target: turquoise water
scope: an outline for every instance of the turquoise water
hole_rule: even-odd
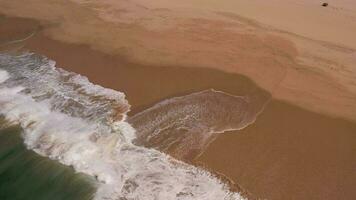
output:
[[[87,200],[92,198],[95,189],[93,180],[88,176],[74,172],[72,168],[62,165],[57,162],[41,156],[30,150],[26,149],[23,143],[21,136],[22,129],[18,126],[6,127],[3,126],[5,122],[1,119],[0,124],[0,199],[3,200]]]

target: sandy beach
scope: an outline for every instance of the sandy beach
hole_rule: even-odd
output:
[[[313,1],[302,1],[298,3],[291,1],[275,1],[271,3],[259,1],[225,1],[217,6],[214,2],[203,3],[199,1],[185,2],[174,2],[156,1],[152,3],[140,1],[55,1],[51,2],[36,0],[28,4],[24,1],[1,1],[2,6],[0,11],[7,15],[37,19],[45,27],[44,34],[51,38],[65,42],[88,45],[92,48],[113,55],[119,55],[132,62],[156,66],[176,66],[214,68],[227,72],[243,74],[255,81],[258,85],[272,93],[275,98],[287,101],[310,110],[334,116],[355,120],[355,66],[354,37],[349,35],[355,32],[355,5],[350,1],[340,1],[325,8]],[[294,15],[298,12],[304,17],[299,18]],[[265,12],[258,12],[261,8]]]
[[[203,5],[198,1],[178,3],[133,1],[120,2],[106,1],[101,4],[89,1],[83,4],[76,4],[80,1],[46,3],[39,0],[25,6],[23,1],[0,1],[0,12],[7,15],[0,19],[0,41],[4,44],[8,41],[19,40],[36,33],[24,41],[0,46],[9,52],[20,48],[44,55],[57,62],[57,66],[87,76],[91,82],[125,93],[131,106],[130,117],[165,99],[213,88],[234,95],[256,95],[260,100],[258,106],[266,105],[253,124],[241,130],[222,133],[198,156],[185,161],[207,169],[228,179],[252,199],[353,199],[356,195],[354,188],[356,177],[354,170],[356,166],[356,132],[355,47],[356,41],[352,34],[356,26],[353,3],[345,0],[329,7],[327,12],[315,1],[308,2],[276,1],[270,3],[258,1],[210,2]],[[307,20],[296,18],[294,14],[302,11]],[[333,32],[327,31],[330,26],[335,27]],[[265,12],[257,12],[262,8],[266,8]],[[278,20],[282,14],[284,20]]]

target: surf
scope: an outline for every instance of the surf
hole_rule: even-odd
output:
[[[75,170],[95,177],[97,181],[95,199],[165,199],[210,199],[214,200],[219,199],[230,200],[243,198],[239,193],[231,192],[228,186],[205,170],[189,165],[155,149],[137,145],[133,142],[137,137],[138,133],[127,121],[127,113],[130,107],[123,93],[93,84],[85,77],[56,67],[55,62],[42,56],[31,53],[25,53],[18,55],[0,54],[0,112],[10,123],[18,125],[23,129],[22,137],[27,148],[31,149],[40,154],[68,166],[72,166]]]

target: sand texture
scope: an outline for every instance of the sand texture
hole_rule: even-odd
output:
[[[94,49],[114,55],[118,55],[133,62],[155,66],[177,66],[215,68],[226,72],[243,74],[255,81],[258,85],[272,93],[275,98],[284,100],[310,110],[334,116],[355,120],[356,114],[355,51],[355,38],[352,34],[356,32],[355,2],[344,0],[330,3],[330,7],[323,7],[316,1],[290,1],[275,0],[271,2],[257,0],[249,1],[244,0],[234,1],[227,0],[221,1],[156,1],[152,2],[135,0],[129,1],[114,0],[96,1],[54,1],[34,0],[30,2],[21,0],[9,1],[1,0],[0,12],[9,15],[37,19],[45,29],[44,34],[50,38],[70,43],[85,44]]]
[[[165,1],[99,1],[54,1],[32,0],[30,4],[20,0],[0,1],[0,12],[9,16],[24,17],[28,19],[0,17],[0,49],[11,52],[21,48],[42,54],[54,60],[64,69],[85,75],[93,82],[125,93],[132,107],[129,115],[133,116],[165,99],[187,95],[211,88],[234,95],[244,96],[255,95],[262,101],[256,105],[266,105],[254,123],[242,130],[220,133],[200,153],[185,157],[181,157],[168,149],[160,149],[186,161],[205,168],[228,179],[252,198],[273,199],[355,199],[356,137],[356,98],[355,37],[351,36],[356,31],[355,2],[346,0],[333,2],[327,7],[321,7],[318,1],[248,1],[243,0],[205,1],[198,0],[169,2]]]

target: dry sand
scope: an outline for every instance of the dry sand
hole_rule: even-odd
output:
[[[320,115],[277,100],[272,100],[264,111],[253,125],[241,131],[225,133],[220,135],[199,158],[191,161],[195,164],[200,165],[214,172],[223,174],[234,182],[238,184],[253,197],[273,199],[352,199],[356,196],[354,188],[356,177],[354,170],[356,166],[355,156],[356,152],[356,124],[343,120]],[[133,63],[122,57],[109,55],[92,49],[87,45],[68,44],[51,39],[45,36],[45,32],[41,31],[25,43],[25,48],[47,56],[54,60],[63,68],[88,76],[91,81],[101,85],[125,92],[130,102],[133,106],[133,113],[142,110],[164,98],[186,94],[208,88],[214,88],[238,95],[248,94],[252,91],[268,96],[264,91],[260,89],[250,80],[243,76],[224,72],[212,69],[190,68],[175,66],[162,66],[158,67]],[[6,19],[8,26],[18,27],[22,24],[31,24],[30,28],[25,29],[29,32],[36,29],[33,21],[17,19]],[[2,26],[4,30],[10,30],[11,34],[2,32],[0,38],[19,36],[25,35],[23,29],[9,28]]]
[[[255,81],[258,85],[272,93],[274,98],[284,100],[310,110],[347,119],[356,120],[356,55],[355,50],[356,40],[353,35],[356,31],[356,3],[351,0],[330,1],[330,6],[322,7],[321,2],[314,0],[275,0],[271,1],[253,0],[236,0],[208,1],[204,0],[180,1],[105,0],[101,1],[90,0],[86,1],[77,0],[63,1],[31,0],[31,4],[26,0],[0,0],[0,11],[8,15],[38,19],[45,28],[44,34],[50,38],[70,43],[85,44],[92,48],[113,55],[118,55],[132,62],[153,66],[177,66],[215,68],[227,72],[243,74]]]

